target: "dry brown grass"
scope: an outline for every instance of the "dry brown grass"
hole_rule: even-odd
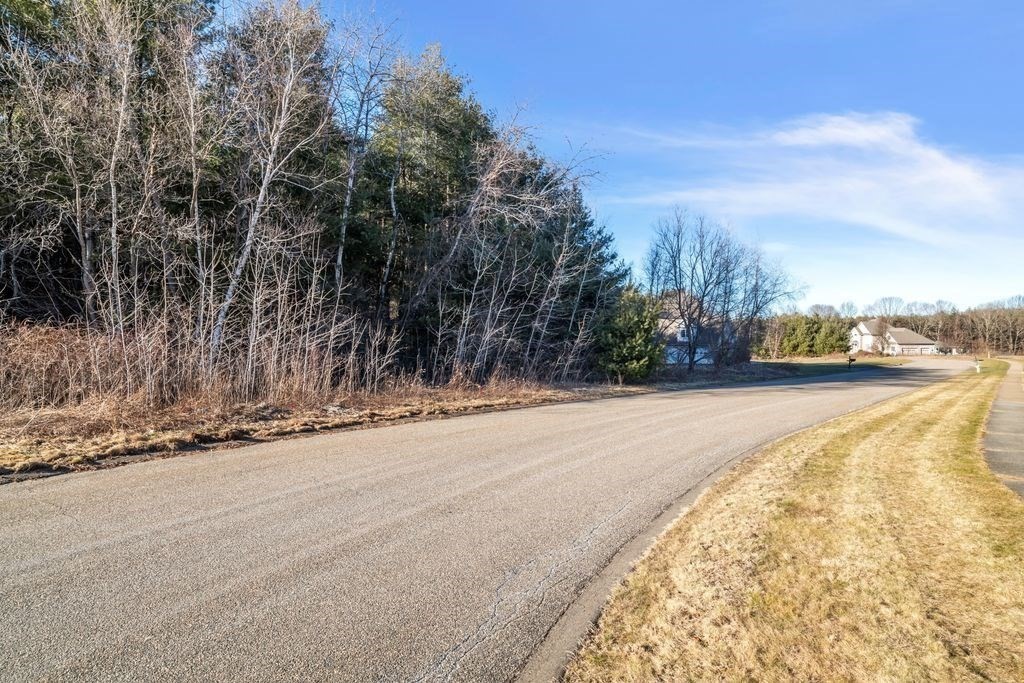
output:
[[[991,362],[983,375],[966,374],[825,424],[779,442],[748,461],[710,490],[664,534],[609,601],[596,630],[568,669],[569,681],[740,680],[1024,680],[1024,503],[994,478],[980,455],[980,434],[1005,364]]]
[[[222,392],[201,392],[161,407],[153,407],[139,398],[128,400],[120,398],[120,390],[95,387],[80,391],[77,404],[61,394],[63,402],[29,408],[17,406],[31,401],[6,397],[9,405],[0,410],[0,483],[47,473],[91,469],[186,452],[192,450],[280,438],[321,431],[357,428],[410,419],[421,419],[565,401],[650,392],[652,387],[593,384],[553,386],[531,381],[501,379],[482,385],[457,380],[439,388],[396,377],[381,392],[332,392],[331,397],[317,402],[318,392],[286,392],[292,399],[254,403],[229,403]],[[661,388],[677,389],[717,384],[767,380],[807,374],[794,367],[753,363],[717,372],[702,369],[677,382],[659,384]],[[45,392],[21,388],[37,399],[52,389],[79,386],[78,373],[47,380]],[[31,355],[32,363],[21,363],[25,378],[34,374],[33,368],[46,361],[53,345],[48,343]],[[5,379],[11,387],[21,380],[9,377]]]
[[[116,400],[93,400],[74,407],[14,410],[0,416],[0,482],[32,472],[77,470],[119,464],[133,456],[161,456],[209,445],[271,439],[319,431],[357,428],[382,423],[470,413],[563,401],[642,392],[644,388],[589,385],[574,387],[553,387],[524,381],[497,381],[487,385],[457,384],[437,388],[413,384],[384,393],[357,393],[327,405],[259,405],[210,406],[206,404],[184,402],[156,411]]]
[[[395,364],[395,340],[373,325],[343,320],[328,354],[317,340],[279,329],[280,339],[261,341],[252,353],[229,353],[217,373],[207,374],[205,347],[177,316],[167,313],[139,323],[121,337],[78,325],[21,324],[0,318],[0,483],[51,472],[94,468],[216,445],[285,437],[308,432],[359,427],[381,423],[635,392],[641,389],[593,385],[557,387],[497,375],[483,387],[458,374],[444,386],[431,386],[421,377],[401,373]]]

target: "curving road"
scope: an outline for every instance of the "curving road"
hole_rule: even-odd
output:
[[[305,438],[0,486],[0,669],[5,680],[465,680],[550,679],[606,594],[662,523],[736,459],[769,440],[950,375],[965,367],[957,362],[923,361],[896,369],[867,370],[826,377],[554,405]]]

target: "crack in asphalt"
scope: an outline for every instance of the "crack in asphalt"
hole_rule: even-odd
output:
[[[569,548],[559,551],[549,551],[507,572],[504,578],[495,589],[489,616],[479,624],[475,630],[440,655],[434,663],[411,680],[415,683],[431,680],[451,681],[464,661],[482,644],[501,633],[511,625],[530,613],[521,609],[534,603],[536,608],[544,604],[551,589],[561,584],[565,580],[552,581],[559,571],[584,555],[602,530],[630,507],[631,502],[626,502],[616,510],[607,515],[578,538]],[[507,591],[520,575],[527,576],[532,568],[544,565],[544,560],[549,560],[544,575],[534,583],[528,584],[517,590]]]
[[[81,520],[74,515],[55,503],[52,502],[38,496],[35,492],[30,490],[29,493],[32,498],[39,503],[55,511],[62,516],[72,521],[78,526],[82,526]]]

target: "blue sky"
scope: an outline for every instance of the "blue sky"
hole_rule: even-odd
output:
[[[389,0],[375,4],[377,16],[392,19],[408,51],[439,41],[454,69],[468,76],[481,102],[503,121],[525,106],[519,120],[530,125],[541,149],[558,160],[583,156],[596,173],[587,194],[598,218],[614,232],[621,255],[632,262],[641,259],[653,222],[677,205],[713,217],[775,256],[807,289],[800,304],[854,302],[861,306],[887,294],[924,302],[945,299],[965,307],[1024,292],[1024,4],[1017,2],[816,1],[706,2],[486,2]],[[366,5],[325,2],[331,12],[366,10]]]

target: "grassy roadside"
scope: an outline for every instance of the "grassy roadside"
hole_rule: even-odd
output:
[[[814,376],[839,372],[862,370],[881,367],[895,367],[908,363],[907,358],[864,355],[859,356],[851,368],[847,361],[848,356],[842,354],[827,357],[768,360],[760,361],[769,367],[780,366],[796,376]]]
[[[93,469],[205,449],[238,445],[324,431],[351,429],[418,419],[427,419],[558,402],[628,395],[663,389],[680,389],[846,372],[846,361],[810,359],[804,362],[750,363],[720,371],[701,368],[683,380],[648,386],[621,386],[594,384],[562,387],[526,382],[496,382],[486,386],[456,385],[443,387],[409,386],[383,394],[353,395],[329,405],[244,405],[216,407],[183,404],[157,411],[117,401],[100,401],[70,408],[44,408],[9,411],[0,416],[0,483],[51,473]]]
[[[81,405],[73,408],[23,410],[0,416],[0,483],[43,473],[95,469],[153,457],[164,457],[194,450],[258,442],[323,431],[350,429],[411,420],[425,419],[565,401],[635,394],[650,390],[642,387],[595,385],[572,387],[554,387],[525,382],[496,382],[486,386],[408,387],[385,394],[356,394],[329,405],[249,405],[225,406],[212,410],[207,406],[183,404],[157,411],[114,402]]]
[[[800,377],[811,377],[904,365],[909,361],[904,358],[866,356],[860,358],[850,367],[846,360],[847,356],[838,356],[797,358],[774,360],[756,360],[733,367],[717,371],[700,365],[678,382],[668,378],[658,382],[656,386],[663,389],[696,388],[701,386],[763,381]]]
[[[735,680],[1024,680],[1024,503],[996,480],[983,461],[979,441],[988,410],[1007,365],[990,360],[981,375],[967,373],[784,439],[741,465],[710,490],[664,534],[613,595],[595,631],[567,670],[568,681]]]

